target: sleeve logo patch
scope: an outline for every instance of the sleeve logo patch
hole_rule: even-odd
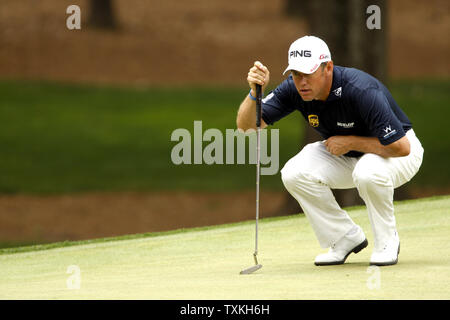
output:
[[[385,134],[383,137],[384,139],[385,137],[385,139],[390,137],[395,134],[396,134],[396,130],[391,128],[391,125],[390,125],[383,129],[383,130]]]
[[[341,97],[342,93],[342,87],[338,87],[337,89],[333,90],[333,92],[337,97]]]
[[[312,115],[308,115],[308,119],[309,123],[312,127],[318,127],[319,125],[319,120],[318,115],[310,114]]]

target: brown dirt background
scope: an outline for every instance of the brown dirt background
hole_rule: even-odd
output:
[[[9,241],[59,241],[67,239],[76,240],[158,231],[163,231],[184,228],[214,225],[221,223],[228,223],[255,219],[255,191],[220,193],[196,192],[180,192],[161,192],[143,193],[129,192],[107,193],[91,193],[75,195],[45,196],[16,195],[8,196],[0,196],[0,227],[1,239]],[[264,216],[271,216],[282,205],[284,193],[262,191],[260,204],[264,209]]]
[[[120,27],[116,32],[101,31],[90,28],[86,23],[89,15],[88,0],[2,0],[0,4],[0,77],[7,78],[44,79],[77,82],[170,86],[196,83],[213,85],[224,84],[244,84],[249,65],[256,59],[263,61],[270,69],[273,83],[281,80],[286,61],[286,53],[291,42],[308,31],[308,26],[301,20],[286,17],[283,13],[284,0],[228,0],[224,1],[196,0],[185,1],[169,0],[118,0],[114,2]],[[446,0],[389,0],[387,18],[382,13],[382,19],[388,19],[389,74],[392,78],[448,76],[450,69],[450,44],[448,35],[450,31],[450,2]],[[66,7],[71,4],[78,4],[81,9],[82,30],[72,31],[66,28]]]
[[[244,85],[248,67],[256,59],[263,61],[272,70],[271,77],[273,82],[280,82],[285,64],[285,55],[290,43],[309,31],[305,22],[283,16],[283,1],[239,0],[216,1],[204,0],[181,1],[169,0],[161,1],[131,0],[114,1],[120,28],[115,32],[95,30],[85,24],[89,12],[88,1],[58,0],[2,0],[0,4],[0,79],[30,79],[90,83],[147,86],[153,85],[174,86],[189,84],[228,85]],[[0,241],[46,241],[75,240],[216,224],[254,219],[255,195],[254,190],[246,192],[214,193],[181,191],[177,192],[119,193],[94,193],[51,196],[21,195],[0,195]],[[450,70],[449,53],[450,5],[448,0],[390,0],[389,7],[388,21],[389,73],[392,78],[431,77],[448,77]],[[278,192],[261,192],[262,216],[270,216],[282,204],[285,194]],[[66,27],[66,8],[71,4],[79,5],[82,11],[82,31],[69,31]],[[422,190],[416,196],[433,195]]]

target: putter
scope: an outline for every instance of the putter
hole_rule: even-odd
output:
[[[256,178],[256,212],[255,235],[255,250],[253,254],[255,265],[249,268],[242,270],[239,274],[250,274],[262,268],[262,265],[258,263],[257,257],[258,249],[258,231],[259,209],[259,193],[260,171],[260,141],[261,119],[261,115],[262,111],[261,107],[262,91],[261,85],[256,84],[256,116],[257,138],[257,162],[256,167],[257,171]]]

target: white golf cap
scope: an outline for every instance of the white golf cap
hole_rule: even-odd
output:
[[[327,44],[319,38],[314,36],[304,36],[293,42],[290,47],[288,53],[288,66],[283,73],[284,75],[287,71],[294,70],[307,74],[310,74],[315,72],[322,62],[331,61],[331,55]]]

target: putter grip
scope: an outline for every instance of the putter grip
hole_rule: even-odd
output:
[[[261,85],[257,84],[256,85],[256,126],[259,128],[261,125],[261,119],[262,109],[261,104],[262,94],[262,90]]]

